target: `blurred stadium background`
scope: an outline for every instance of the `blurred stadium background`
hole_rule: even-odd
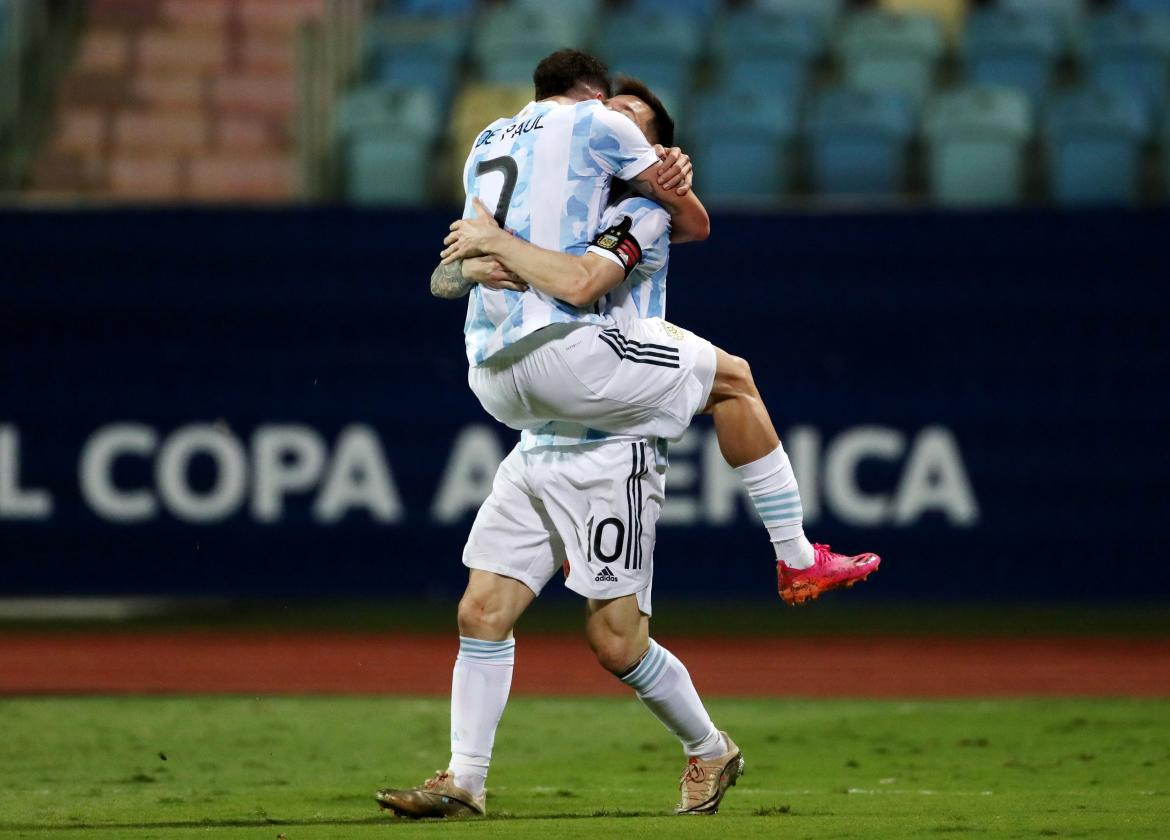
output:
[[[472,137],[531,100],[531,70],[546,53],[567,45],[596,51],[615,69],[647,80],[677,117],[680,144],[694,157],[697,192],[712,211],[711,238],[678,248],[671,264],[670,319],[749,359],[800,477],[809,534],[842,550],[876,550],[887,560],[866,586],[781,611],[769,546],[703,418],[673,450],[657,553],[655,622],[713,694],[863,696],[1170,694],[1170,0],[0,0],[0,832],[60,826],[26,791],[35,744],[21,746],[43,715],[59,722],[80,709],[69,700],[15,701],[11,694],[291,691],[443,694],[453,653],[453,608],[466,576],[458,557],[476,509],[515,436],[488,420],[466,387],[461,306],[432,299],[426,285],[448,223],[463,203],[459,173]],[[577,602],[553,581],[525,625],[528,670],[518,669],[517,693],[621,690],[588,661]],[[1139,704],[1066,711],[1077,734],[1092,716],[1120,760],[1139,748],[1099,720],[1139,720],[1141,744],[1165,743],[1165,716]],[[139,716],[173,709],[125,700],[125,722],[102,729],[109,707],[90,706],[94,729],[129,754]],[[96,821],[138,823],[134,808],[185,829],[207,818],[144,798],[125,813],[77,808]],[[427,718],[412,760],[431,767],[423,741],[443,752],[441,705],[395,700],[403,714]],[[306,778],[282,794],[282,813],[319,807],[344,822],[366,798],[301,799]],[[982,706],[1000,724],[1040,732],[1048,707]],[[800,707],[848,742],[857,705]],[[1103,773],[1097,792],[1128,809],[1138,781]],[[1014,754],[987,753],[987,778],[1020,766]],[[75,735],[36,759],[54,777]],[[355,701],[351,741],[369,741],[365,701]],[[841,785],[839,764],[818,768],[826,794]],[[196,750],[210,706],[186,718]],[[101,774],[106,743],[77,750]],[[722,707],[765,727],[761,706]],[[960,728],[939,736],[961,745],[987,746]],[[223,805],[224,828],[240,823],[238,801]],[[1062,763],[1069,748],[1058,738],[1042,747]],[[332,723],[323,704],[305,737]],[[772,817],[788,811],[744,796]]]
[[[769,205],[849,199],[991,205],[1108,203],[1133,204],[1163,202],[1170,186],[1167,63],[1170,59],[1170,5],[1162,0],[1003,0],[983,3],[964,0],[762,0],[724,3],[717,0],[511,0],[502,3],[471,0],[51,0],[36,3],[7,0],[0,4],[0,138],[5,166],[0,186],[26,200],[274,202],[294,200],[449,205],[461,190],[458,177],[469,138],[498,113],[513,113],[529,99],[533,63],[556,47],[570,45],[595,51],[616,69],[645,79],[680,121],[681,139],[699,162],[698,189],[714,205]]]
[[[801,475],[811,532],[846,547],[870,546],[892,557],[879,582],[855,599],[1046,600],[1170,598],[1165,535],[1170,304],[1166,231],[1170,7],[1166,2],[891,0],[528,2],[309,0],[0,0],[0,167],[6,188],[0,218],[0,515],[6,596],[135,595],[449,598],[460,586],[459,550],[469,522],[511,437],[488,422],[464,386],[459,305],[435,302],[425,288],[444,228],[461,203],[456,174],[475,132],[529,100],[532,66],[551,49],[577,44],[651,83],[673,109],[715,224],[708,243],[675,249],[670,315],[751,360]],[[766,599],[770,588],[767,548],[702,419],[675,449],[661,544],[663,594]]]

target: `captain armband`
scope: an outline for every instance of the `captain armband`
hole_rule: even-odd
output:
[[[620,262],[624,269],[627,278],[640,262],[642,258],[642,248],[631,232],[632,222],[630,216],[624,216],[619,223],[608,228],[597,235],[591,244],[591,249],[597,249],[613,256]]]

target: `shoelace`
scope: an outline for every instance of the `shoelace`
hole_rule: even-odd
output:
[[[434,790],[435,788],[449,777],[449,773],[444,771],[436,771],[434,776],[424,782],[424,788],[427,790]]]
[[[680,779],[680,789],[683,793],[684,799],[692,799],[705,798],[706,790],[698,786],[706,784],[707,774],[697,757],[691,757],[685,770]]]

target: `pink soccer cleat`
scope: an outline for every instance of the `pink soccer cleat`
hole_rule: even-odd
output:
[[[850,587],[856,582],[864,580],[879,567],[881,560],[877,554],[865,553],[850,557],[832,552],[829,545],[814,544],[815,560],[813,565],[806,569],[791,569],[781,562],[777,562],[778,589],[780,597],[789,605],[798,605],[809,599],[815,599],[823,592],[842,587]]]

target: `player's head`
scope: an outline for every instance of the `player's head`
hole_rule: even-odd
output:
[[[583,101],[589,99],[605,99],[612,95],[608,69],[605,63],[590,54],[574,49],[561,49],[547,56],[537,66],[533,75],[536,101],[556,96],[565,96]]]
[[[605,102],[608,107],[627,116],[635,122],[651,143],[657,143],[667,147],[674,146],[674,122],[669,113],[658,97],[654,95],[644,83],[637,79],[625,76],[618,76],[616,86],[616,94]]]

